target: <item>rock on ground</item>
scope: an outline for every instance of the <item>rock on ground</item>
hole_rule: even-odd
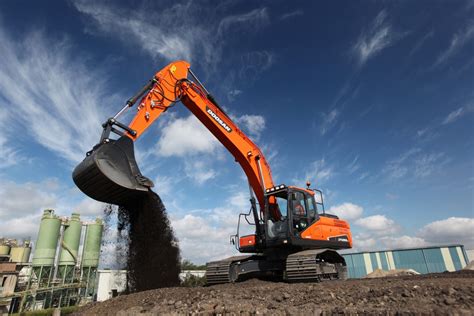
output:
[[[382,314],[386,315],[405,314],[441,314],[474,315],[474,271],[460,271],[460,272],[367,279],[355,279],[344,281],[331,281],[316,283],[293,284],[268,282],[257,280],[250,280],[242,283],[190,288],[178,287],[158,289],[122,296],[100,303],[92,303],[81,308],[76,315],[175,315],[182,314],[205,315],[221,315],[225,314],[240,315],[316,315],[341,314]]]

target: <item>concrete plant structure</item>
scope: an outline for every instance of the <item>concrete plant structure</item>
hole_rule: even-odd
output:
[[[103,230],[103,222],[99,219],[93,222],[81,222],[80,214],[73,212],[69,218],[56,216],[54,210],[48,209],[43,212],[31,263],[29,260],[31,252],[30,241],[25,241],[20,245],[16,240],[0,238],[0,263],[3,267],[3,274],[5,274],[3,281],[8,287],[0,287],[0,311],[5,312],[19,312],[54,307],[68,306],[75,305],[82,301],[92,301],[96,294],[96,284]],[[81,250],[81,240],[84,242]],[[1,289],[8,289],[2,293]]]

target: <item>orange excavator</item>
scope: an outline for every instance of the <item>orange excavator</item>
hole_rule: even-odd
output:
[[[317,281],[325,279],[344,279],[347,275],[346,264],[343,257],[335,250],[352,248],[352,239],[349,224],[336,216],[325,213],[322,192],[311,188],[309,181],[306,188],[274,183],[269,165],[262,152],[238,127],[225,112],[191,70],[189,63],[177,60],[162,69],[113,117],[104,122],[100,140],[73,171],[73,182],[88,196],[99,201],[119,205],[149,191],[153,184],[151,180],[141,174],[134,155],[134,143],[160,115],[181,101],[225,147],[240,165],[248,178],[250,193],[250,211],[239,215],[237,233],[231,237],[231,242],[243,255],[207,263],[207,284],[234,282],[253,277],[267,277],[281,279],[291,282],[306,281]],[[138,101],[137,112],[129,126],[120,122],[117,118]],[[254,234],[240,236],[240,227],[244,221],[254,226]],[[117,135],[116,139],[111,138],[112,133]]]

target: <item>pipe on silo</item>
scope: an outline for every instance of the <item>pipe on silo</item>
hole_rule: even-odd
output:
[[[77,262],[78,253],[80,241],[82,226],[80,219],[80,215],[76,213],[73,213],[70,218],[65,224],[64,233],[63,239],[61,243],[61,248],[59,262],[59,266],[68,265],[75,265]]]
[[[64,228],[62,238],[60,242],[60,251],[59,255],[57,271],[63,282],[73,282],[75,276],[74,273],[75,267],[78,260],[78,252],[81,238],[82,224],[80,220],[80,215],[77,213],[73,213],[70,218],[64,224]]]

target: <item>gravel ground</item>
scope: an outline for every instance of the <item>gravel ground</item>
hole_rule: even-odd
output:
[[[430,314],[474,315],[474,271],[462,271],[460,272],[372,279],[356,279],[344,281],[331,281],[319,283],[292,284],[267,282],[258,280],[250,280],[242,283],[190,288],[178,287],[153,290],[122,296],[100,303],[94,303],[82,307],[76,315],[167,315],[188,314],[205,315],[234,314],[251,315],[255,314],[276,315],[378,314],[388,315],[397,314],[409,315]]]

